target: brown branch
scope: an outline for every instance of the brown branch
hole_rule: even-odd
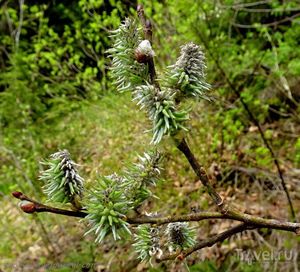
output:
[[[80,211],[76,211],[61,209],[45,205],[34,200],[30,198],[21,192],[13,192],[12,194],[14,197],[23,201],[28,201],[28,203],[21,204],[20,207],[25,213],[46,212],[68,216],[75,217],[84,218],[87,214],[87,213]]]
[[[203,220],[214,219],[228,219],[243,222],[249,225],[257,227],[267,228],[295,232],[296,234],[300,234],[300,223],[284,222],[278,220],[272,219],[266,219],[261,217],[257,217],[252,215],[241,213],[232,209],[228,209],[226,213],[216,212],[205,212],[193,213],[185,215],[172,216],[160,217],[153,216],[131,217],[125,218],[126,221],[131,224],[153,224],[160,225],[169,223],[174,222],[190,222],[194,221],[198,222]],[[16,198],[23,201],[27,201],[29,203],[24,203],[24,205],[20,205],[21,208],[25,213],[46,212],[64,215],[73,217],[84,218],[88,214],[83,211],[74,211],[62,209],[55,208],[38,202],[30,198],[21,192],[13,192],[12,195]]]
[[[206,247],[210,247],[219,242],[221,242],[235,234],[245,231],[247,229],[254,229],[255,227],[247,225],[243,223],[236,226],[219,234],[218,234],[206,239],[199,242],[194,246],[188,249],[178,253],[173,254],[169,254],[157,259],[157,262],[160,262],[168,260],[173,260],[177,258],[177,259],[182,260],[194,252],[201,249]]]
[[[263,13],[278,12],[282,12],[282,13],[298,11],[300,10],[299,8],[232,8],[238,11],[242,11],[252,13]]]
[[[177,258],[182,260],[192,253],[205,247],[209,247],[219,242],[221,242],[233,235],[247,229],[264,228],[275,229],[294,232],[298,235],[300,234],[300,223],[284,222],[272,219],[266,219],[238,212],[228,208],[227,213],[213,212],[201,212],[178,216],[156,217],[147,216],[130,218],[126,218],[126,221],[131,224],[153,224],[160,225],[175,222],[202,221],[200,220],[215,219],[229,219],[243,222],[243,223],[228,230],[199,242],[195,246],[178,253],[165,255],[156,260],[160,262]],[[26,213],[47,212],[80,218],[84,218],[88,214],[85,212],[60,209],[45,205],[34,200],[25,195],[21,192],[13,192],[12,195],[17,199],[28,202],[20,205],[21,209]]]
[[[130,217],[126,219],[127,222],[131,224],[150,224],[161,225],[170,223],[175,222],[190,222],[194,221],[198,222],[203,220],[212,219],[232,219],[230,217],[219,212],[199,212],[197,213],[193,213],[185,215],[169,216],[162,217],[152,216]]]
[[[144,34],[145,38],[146,39],[150,41],[151,44],[152,42],[152,25],[149,19],[148,21],[145,16],[144,11],[143,4],[142,6],[141,4],[137,6],[137,13],[143,27]]]
[[[216,219],[228,219],[237,221],[242,222],[250,226],[254,226],[258,228],[267,228],[288,231],[296,233],[298,236],[300,233],[300,223],[289,222],[285,222],[273,219],[267,219],[239,212],[232,209],[228,209],[227,213],[215,212],[202,212],[176,216],[156,217],[148,216],[128,218],[126,221],[131,224],[153,224],[160,225],[175,222],[190,222],[194,221],[198,222],[203,220]]]
[[[273,219],[267,219],[243,213],[240,212],[230,208],[228,208],[227,211],[225,218],[232,219],[234,220],[243,222],[248,225],[257,227],[261,228],[265,228],[281,230],[293,232],[298,235],[300,235],[300,223],[289,222],[281,221]]]
[[[212,198],[215,203],[219,206],[222,206],[223,202],[222,198],[221,197],[212,186],[205,170],[199,163],[190,149],[185,139],[183,138],[179,144],[178,143],[177,147],[185,156],[189,162],[194,171],[204,186],[206,187],[209,194]]]
[[[221,7],[228,8],[236,8],[249,7],[265,4],[271,2],[271,0],[264,0],[260,1],[247,3],[239,3],[231,5],[221,5]]]
[[[206,247],[210,247],[219,242],[222,242],[228,238],[238,233],[242,232],[246,230],[249,230],[257,228],[263,228],[263,224],[258,224],[250,225],[246,223],[242,223],[223,232],[206,239],[201,241],[197,243],[192,247],[180,252],[163,256],[162,257],[157,259],[157,262],[160,262],[168,260],[172,260],[177,259],[182,260],[194,252]],[[287,231],[295,231],[299,236],[299,228],[300,224],[299,223],[281,223],[281,227],[277,224],[281,222],[274,220],[263,219],[263,221],[267,221],[270,223],[272,221],[276,221],[276,225],[276,226],[270,228],[275,228]],[[295,225],[299,226],[295,229],[293,229],[292,226],[297,226]],[[290,224],[291,229],[286,225]],[[270,226],[269,224],[267,225]],[[284,227],[282,226],[285,225]]]

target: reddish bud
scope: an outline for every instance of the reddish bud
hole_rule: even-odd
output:
[[[177,258],[179,261],[183,261],[184,260],[184,256],[185,255],[181,254],[177,256]]]
[[[19,199],[21,196],[22,194],[23,196],[22,192],[16,191],[14,192],[12,192],[12,194],[14,197]]]
[[[137,62],[142,63],[146,63],[153,57],[148,56],[145,54],[138,51],[136,51],[135,54],[135,60],[136,58]]]
[[[136,49],[135,52],[135,59],[140,63],[146,63],[152,58],[153,58],[155,54],[153,50],[152,51],[151,43],[147,40],[142,40]]]
[[[34,213],[36,211],[35,206],[35,204],[31,202],[24,200],[25,201],[21,201],[19,205],[20,207],[23,211],[23,212],[28,213]]]

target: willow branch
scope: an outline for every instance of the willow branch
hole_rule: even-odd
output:
[[[214,236],[206,239],[199,242],[194,246],[186,250],[182,251],[178,253],[170,254],[161,257],[161,258],[157,259],[157,262],[160,262],[168,260],[173,260],[177,258],[180,260],[182,260],[194,252],[201,249],[206,247],[210,247],[219,242],[221,242],[235,234],[245,231],[247,229],[254,229],[255,227],[247,225],[243,223],[232,228]]]
[[[161,225],[170,223],[175,222],[190,222],[194,221],[198,222],[203,220],[214,219],[232,219],[227,216],[219,212],[199,212],[197,213],[193,213],[185,215],[169,216],[162,217],[150,216],[146,216],[127,218],[127,222],[131,224],[150,224]]]
[[[185,139],[183,138],[179,144],[178,143],[177,147],[185,156],[186,157],[197,176],[205,187],[206,187],[209,194],[212,198],[213,200],[219,207],[223,205],[223,201],[221,197],[216,191],[211,184],[207,174],[205,170],[199,163],[192,152],[187,143]]]
[[[273,219],[268,219],[251,215],[238,212],[239,211],[229,210],[226,214],[219,212],[202,212],[176,216],[156,217],[151,217],[145,216],[141,217],[127,218],[127,222],[131,224],[153,224],[160,225],[175,222],[191,222],[193,221],[198,222],[203,220],[216,219],[228,219],[245,223],[249,226],[254,226],[258,228],[265,228],[281,230],[293,232],[300,236],[300,223],[288,222],[281,221]]]
[[[159,262],[176,259],[182,260],[194,252],[206,247],[210,247],[219,242],[222,242],[228,238],[238,233],[242,232],[246,230],[249,230],[257,228],[262,228],[264,224],[258,224],[250,225],[246,222],[245,222],[229,229],[223,232],[201,241],[197,243],[192,247],[180,252],[172,254],[165,255],[158,259],[156,260]],[[281,227],[280,225],[280,221],[274,220],[263,219],[264,222],[268,221],[268,226],[271,228],[275,228],[287,231],[291,231],[292,230],[292,226],[298,226],[294,231],[299,235],[299,223],[281,223]],[[276,222],[276,226],[270,227],[272,221]],[[287,228],[287,224],[289,224],[291,228]],[[284,227],[282,226],[285,225]]]
[[[137,6],[137,13],[141,23],[142,24],[145,38],[146,39],[150,41],[151,44],[152,42],[152,25],[150,21],[151,20],[147,20],[145,15],[143,5],[141,5],[141,4]]]
[[[228,208],[225,218],[232,219],[238,221],[244,222],[246,224],[250,226],[255,226],[261,228],[265,228],[281,230],[293,232],[297,234],[298,235],[300,235],[300,223],[289,222],[276,220],[274,219],[267,219],[243,213],[240,212],[233,209]]]
[[[19,200],[28,201],[28,203],[23,204],[25,205],[20,205],[20,207],[25,213],[46,212],[57,214],[74,217],[84,218],[87,214],[87,213],[80,211],[76,211],[61,209],[42,204],[30,198],[21,192],[13,192],[12,195]]]
[[[258,228],[266,228],[275,229],[293,232],[300,235],[300,223],[286,222],[281,221],[273,219],[267,219],[247,214],[241,213],[232,209],[228,209],[227,213],[215,212],[203,212],[193,213],[185,215],[172,216],[160,217],[152,216],[148,216],[130,217],[124,218],[128,223],[133,224],[152,224],[161,225],[174,222],[191,222],[193,221],[198,222],[203,220],[216,219],[228,219],[242,222],[250,226],[254,226]],[[45,205],[30,198],[21,192],[13,192],[12,195],[16,198],[20,200],[24,200],[29,202],[20,206],[25,213],[46,212],[64,215],[73,217],[84,218],[88,214],[83,211],[76,211],[61,209]]]

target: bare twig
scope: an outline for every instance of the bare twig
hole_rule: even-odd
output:
[[[300,11],[300,9],[298,8],[245,8],[233,7],[234,9],[238,11],[242,11],[252,13],[261,13],[280,12],[284,13],[285,12],[289,12]]]
[[[203,240],[199,242],[194,246],[183,251],[172,254],[165,255],[160,258],[157,259],[157,262],[160,262],[168,260],[172,260],[177,259],[182,260],[194,252],[206,247],[210,247],[219,242],[222,242],[228,238],[238,233],[240,233],[246,230],[251,230],[256,228],[260,228],[263,226],[257,225],[250,225],[246,223],[242,223],[225,231],[211,237]],[[293,224],[300,225],[299,223],[290,223]],[[288,229],[284,229],[282,230],[286,230],[290,231]]]
[[[44,212],[48,212],[58,214],[69,216],[76,217],[84,218],[87,214],[87,213],[80,211],[75,211],[60,209],[45,205],[34,200],[25,195],[21,192],[13,192],[12,194],[15,198],[28,201],[30,203],[23,205],[21,205],[21,209],[26,213]]]
[[[220,206],[224,203],[221,197],[212,186],[210,182],[207,174],[205,170],[199,163],[190,149],[185,139],[183,138],[179,144],[178,143],[177,147],[185,156],[186,157],[197,176],[205,187],[206,187],[209,194],[212,198],[214,201],[216,205]]]
[[[150,41],[151,44],[152,42],[152,25],[150,21],[151,20],[147,20],[144,13],[144,9],[142,5],[138,5],[137,8],[137,13],[143,27],[144,34],[145,38],[146,39]]]

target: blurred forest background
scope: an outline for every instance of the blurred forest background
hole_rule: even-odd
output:
[[[50,271],[161,271],[179,271],[183,269],[182,264],[174,263],[161,264],[152,268],[144,264],[137,265],[135,255],[128,242],[117,242],[107,239],[104,245],[95,245],[92,236],[83,237],[85,226],[76,219],[48,214],[26,215],[19,210],[16,202],[11,196],[12,191],[19,190],[41,201],[45,201],[38,178],[40,169],[39,161],[60,149],[68,149],[74,160],[80,164],[81,174],[91,185],[97,173],[108,174],[118,171],[142,152],[150,148],[150,135],[144,132],[149,126],[146,116],[131,101],[130,94],[117,94],[111,82],[109,69],[110,61],[105,52],[111,45],[108,31],[116,28],[125,17],[135,14],[136,1],[97,0],[59,1],[51,0],[5,0],[0,3],[0,218],[0,265],[1,271],[44,271],[49,263],[80,263],[83,268],[58,267]],[[153,20],[155,60],[158,70],[174,63],[183,44],[192,41],[201,45],[207,57],[207,75],[215,102],[198,102],[191,117],[189,141],[199,160],[205,165],[221,194],[241,210],[257,215],[288,220],[289,210],[272,157],[262,140],[257,127],[249,118],[239,99],[240,95],[259,122],[279,161],[299,220],[300,216],[300,36],[300,1],[275,0],[271,1],[208,0],[160,1],[142,1],[146,14]],[[259,230],[246,232],[234,239],[197,252],[187,260],[191,271],[281,271],[297,271],[298,261],[241,262],[234,253],[236,247],[261,251],[299,250],[300,239],[289,233]],[[211,204],[184,158],[166,138],[160,145],[166,155],[164,165],[166,179],[157,185],[156,194],[160,199],[146,204],[149,211],[160,211],[162,215],[187,213],[193,210],[211,210]],[[199,238],[214,234],[229,227],[229,222],[212,221],[208,222],[201,221],[197,230]],[[92,270],[83,264],[98,263]]]

